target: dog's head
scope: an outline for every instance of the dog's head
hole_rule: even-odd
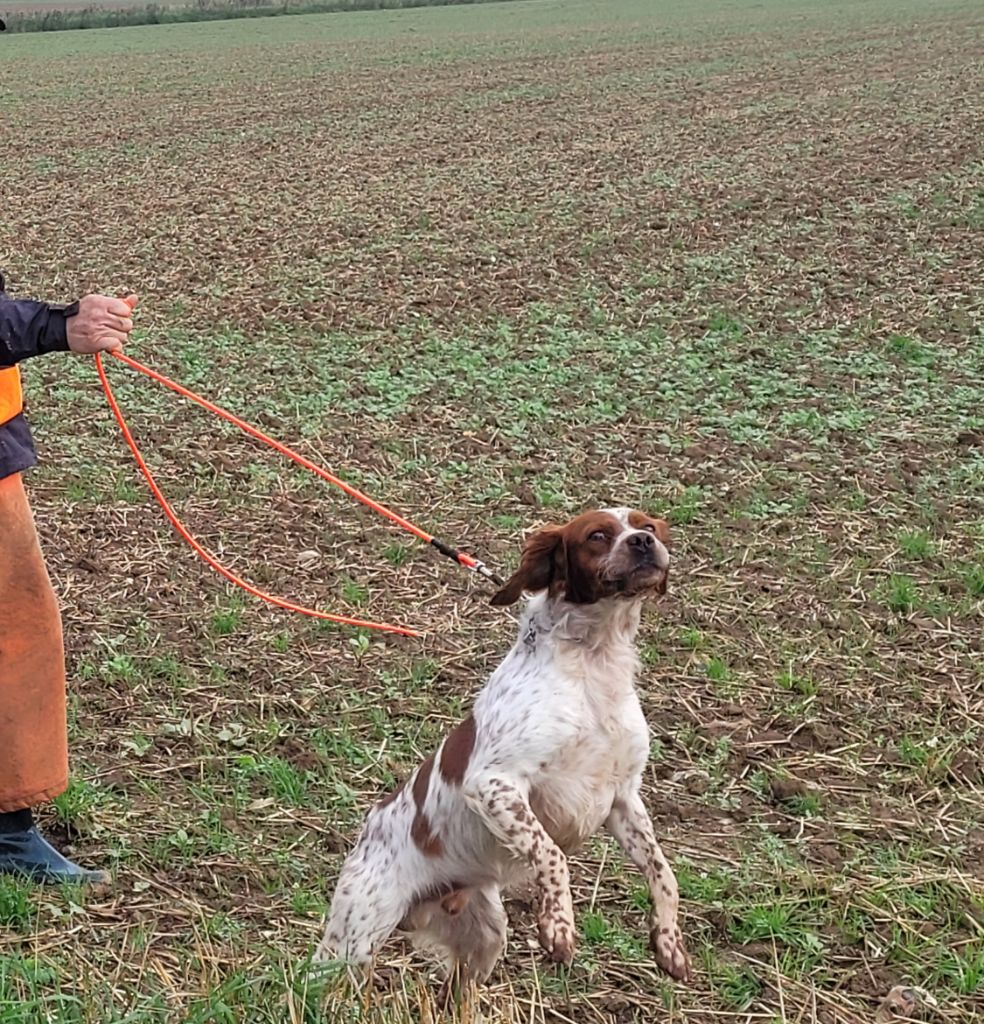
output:
[[[525,592],[549,591],[550,595],[575,604],[591,604],[607,598],[639,598],[666,593],[671,544],[668,523],[638,511],[619,508],[588,512],[561,526],[547,526],[527,538],[519,569],[492,598],[490,603],[499,606],[515,603]]]

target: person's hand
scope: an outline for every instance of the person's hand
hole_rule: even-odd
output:
[[[137,296],[131,294],[124,299],[95,294],[89,294],[80,299],[78,313],[65,320],[69,347],[73,352],[81,354],[118,351],[122,348],[133,328],[132,311],[137,302]]]

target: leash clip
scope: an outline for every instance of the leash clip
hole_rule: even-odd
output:
[[[492,570],[488,568],[483,561],[475,560],[472,566],[473,569],[496,585],[500,587],[504,585],[504,580]]]

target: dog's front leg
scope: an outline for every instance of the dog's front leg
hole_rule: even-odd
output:
[[[530,863],[539,895],[539,942],[553,960],[570,965],[574,956],[576,939],[569,871],[566,856],[549,836],[533,812],[523,789],[509,779],[494,775],[466,779],[463,791],[468,804],[479,816],[496,839],[514,855]]]
[[[690,966],[678,922],[679,895],[676,879],[657,842],[649,815],[638,791],[635,789],[621,793],[615,800],[606,825],[626,855],[643,874],[648,883],[652,902],[650,921],[650,943],[659,966],[675,979],[683,981],[688,979]]]

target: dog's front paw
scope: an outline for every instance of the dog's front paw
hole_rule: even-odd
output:
[[[553,961],[567,965],[573,962],[576,946],[576,933],[573,918],[573,910],[569,896],[565,899],[549,896],[544,896],[539,915],[539,943]]]
[[[685,948],[680,930],[676,925],[671,927],[653,924],[650,934],[650,946],[655,955],[656,962],[667,974],[679,981],[686,982],[690,977],[690,961]]]

